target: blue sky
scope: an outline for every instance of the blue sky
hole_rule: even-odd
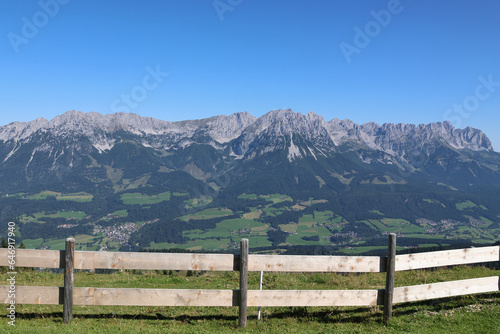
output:
[[[500,152],[500,3],[495,0],[465,1],[399,0],[381,1],[315,0],[307,1],[273,0],[155,0],[149,1],[5,0],[0,3],[0,126],[15,121],[28,121],[41,117],[49,119],[68,110],[93,111],[105,114],[124,111],[171,121],[200,118],[243,111],[259,116],[273,109],[290,108],[303,114],[313,110],[328,120],[333,118],[350,119],[358,123],[427,123],[449,120],[459,128],[470,126],[483,130],[492,141],[495,149]]]

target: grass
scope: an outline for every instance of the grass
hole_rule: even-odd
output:
[[[245,219],[259,219],[262,213],[262,211],[260,210],[256,210],[256,208],[250,208],[251,210],[252,211],[244,214],[243,214],[242,218]]]
[[[267,200],[273,202],[273,204],[285,201],[293,202],[293,200],[290,196],[281,194],[258,195],[254,194],[243,194],[238,196],[238,198],[245,199],[258,199],[258,198]]]
[[[228,249],[230,242],[230,238],[213,237],[206,239],[202,240],[198,239],[189,240],[184,244],[176,244],[176,248],[191,250],[200,250],[204,249],[209,250],[215,250]]]
[[[120,216],[122,215],[126,217],[127,215],[128,217],[128,212],[125,208],[125,210],[118,210],[112,213],[113,216]]]
[[[309,219],[304,219],[304,221],[299,221],[298,225],[297,223],[292,223],[284,225],[280,225],[281,230],[294,233],[287,237],[287,242],[294,245],[324,245],[329,244],[329,240],[321,237],[327,237],[332,233],[327,229],[317,225],[317,223],[313,221],[305,221]],[[303,237],[311,237],[314,236],[319,236],[319,241],[311,241],[300,239]]]
[[[45,242],[43,244],[48,247],[48,249],[56,250],[60,250],[65,249],[66,239],[67,238],[62,238],[64,239],[52,239]]]
[[[58,197],[55,198],[58,200],[66,200],[80,202],[89,202],[92,200],[93,196],[94,195],[82,192],[81,193],[67,194],[62,194]]]
[[[141,205],[149,205],[159,203],[163,201],[169,201],[171,197],[171,192],[165,192],[159,194],[150,196],[139,193],[126,193],[121,195],[121,199],[125,205],[131,205],[138,204]]]
[[[349,248],[342,248],[341,251],[346,254],[352,255],[361,254],[372,251],[377,250],[385,250],[388,248],[385,246],[353,246]]]
[[[23,242],[27,249],[38,249],[44,246],[52,250],[65,250],[66,239],[51,239],[45,240],[42,238],[37,239],[24,239]],[[90,235],[80,234],[75,236],[74,236],[76,241],[75,246],[75,250],[80,250],[95,251],[100,249],[100,244],[98,244],[96,240],[100,237]],[[92,243],[92,246],[87,246],[87,243]],[[116,249],[118,249],[120,245],[116,244]]]
[[[480,215],[480,219],[487,223],[488,224],[481,226],[484,228],[486,228],[493,224],[494,222],[485,217],[481,216]]]
[[[420,226],[411,223],[403,219],[385,218],[379,220],[371,219],[362,221],[375,230],[379,230],[383,232],[399,232],[407,234],[420,234],[425,235],[425,229]]]
[[[23,222],[33,222],[44,223],[43,219],[46,218],[64,218],[68,219],[69,218],[77,220],[79,220],[83,219],[83,218],[88,215],[84,212],[78,211],[57,211],[56,213],[52,214],[46,214],[45,212],[41,212],[35,213],[29,216],[25,214],[24,214],[20,217],[20,221]]]
[[[208,219],[221,217],[230,215],[233,213],[231,210],[224,208],[212,208],[210,209],[206,209],[196,213],[189,215],[181,217],[181,220],[185,221],[192,220],[204,220]]]
[[[302,216],[299,220],[299,222],[314,222],[319,224],[324,223],[328,222],[327,221],[335,216],[331,211],[315,211],[314,215],[312,214],[307,214]]]
[[[25,239],[24,238],[23,243],[26,247],[26,248],[31,249],[40,248],[42,243],[44,242],[43,238],[39,238],[37,239]]]
[[[276,208],[269,205],[249,208],[249,212],[241,214],[237,213],[241,218],[221,221],[215,228],[203,230],[189,230],[184,232],[184,236],[190,239],[184,244],[162,244],[166,248],[174,247],[193,250],[211,250],[228,248],[232,247],[234,239],[243,237],[247,238],[251,237],[251,248],[271,246],[271,242],[265,237],[270,226],[258,222],[263,215],[278,216],[287,210],[286,208]],[[375,209],[370,212],[380,215],[380,219],[372,219],[360,221],[370,226],[375,234],[384,233],[398,233],[400,237],[428,239],[433,239],[432,242],[425,242],[419,247],[426,247],[439,241],[442,245],[448,239],[462,239],[471,240],[477,243],[486,244],[495,242],[497,233],[496,229],[486,232],[485,228],[495,223],[481,216],[481,218],[485,223],[476,227],[471,227],[469,223],[454,223],[452,227],[429,232],[427,229],[434,228],[430,225],[419,225],[404,219],[385,217],[383,213]],[[328,237],[333,234],[341,231],[348,222],[342,217],[329,210],[303,214],[296,223],[280,224],[279,226],[282,231],[289,233],[283,245],[323,246],[332,244]],[[226,208],[211,208],[181,217],[182,221],[195,220],[203,220],[230,215],[232,211]],[[352,240],[343,251],[348,254],[360,254],[364,252],[385,249],[385,247],[363,245],[366,235],[362,235],[356,240]],[[243,194],[238,198],[247,199],[266,199],[270,201],[289,201],[288,197],[279,194],[267,195]],[[300,202],[294,207],[303,209],[315,202],[324,202],[325,200],[316,200],[312,198],[307,201]],[[151,244],[152,248],[160,248],[157,244]],[[196,206],[196,202],[185,201]],[[318,240],[309,238],[319,236]]]
[[[92,194],[86,193],[85,192],[73,193],[63,194],[63,193],[46,190],[34,195],[25,198],[28,199],[37,200],[41,200],[45,199],[50,196],[54,196],[57,200],[68,201],[85,202],[89,202],[92,200],[93,196]]]
[[[62,324],[62,305],[16,305],[16,327],[8,326],[5,307],[0,310],[0,332],[36,333],[69,332],[114,333],[151,333],[162,331],[173,333],[231,333],[235,332],[254,333],[470,333],[496,333],[500,324],[500,293],[473,295],[419,302],[398,304],[394,306],[392,321],[385,325],[382,321],[382,307],[262,307],[262,321],[257,321],[257,308],[250,307],[248,311],[249,318],[246,329],[237,329],[238,307],[149,307],[127,306],[74,306],[73,319],[69,324]],[[147,288],[202,289],[237,289],[239,285],[238,272],[196,272],[192,275],[182,272],[145,271],[141,272],[126,271],[111,274],[75,273],[75,286],[82,287]],[[298,273],[264,273],[264,289],[379,289],[384,287],[386,277],[384,273],[354,274]],[[397,272],[395,286],[403,286],[500,275],[500,271],[480,266],[461,266],[431,270],[418,270]],[[63,286],[63,275],[20,268],[16,277],[16,285],[51,286]],[[258,289],[260,274],[252,271],[249,275],[249,289]],[[5,282],[8,277],[5,270],[0,274],[0,278]]]
[[[256,248],[259,247],[268,247],[272,246],[272,242],[268,239],[267,235],[265,236],[252,235],[246,238],[249,239],[249,243],[253,245],[251,246]]]
[[[461,211],[465,209],[470,208],[476,207],[476,204],[469,200],[461,203],[457,203],[455,204],[457,209]]]
[[[248,237],[246,236],[254,235],[254,236],[262,234],[262,229],[268,226],[252,219],[227,219],[216,224],[216,228],[212,229],[207,229],[207,231],[193,230],[184,232],[184,235],[188,237],[197,239],[204,238],[228,238],[230,237],[239,238],[243,236]],[[204,240],[197,240],[197,243],[200,244]]]
[[[209,196],[202,196],[199,198],[193,198],[185,201],[186,205],[186,208],[192,208],[201,207],[205,206],[209,204],[213,201],[213,198]]]
[[[75,249],[80,250],[80,249],[91,250],[85,245],[90,242],[94,243],[95,242],[94,240],[96,239],[95,236],[82,234],[80,235],[76,235],[75,238]]]
[[[384,214],[378,210],[369,210],[369,212],[375,213],[379,215],[384,216]]]
[[[83,219],[86,215],[86,213],[84,212],[78,211],[80,212],[70,211],[58,211],[58,215],[63,218],[67,218],[65,219],[72,218],[78,220]]]

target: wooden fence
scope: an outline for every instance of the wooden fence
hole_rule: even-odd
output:
[[[394,276],[396,271],[476,263],[500,261],[500,246],[474,248],[401,255],[395,255],[396,236],[392,233],[389,237],[388,256],[324,256],[248,255],[248,239],[241,239],[240,255],[224,254],[153,253],[74,251],[74,239],[68,237],[65,251],[16,249],[16,267],[65,268],[64,287],[16,286],[16,304],[64,304],[63,316],[66,323],[72,319],[72,305],[124,305],[155,306],[239,306],[239,327],[246,327],[248,306],[384,306],[384,322],[391,321],[392,304],[446,297],[499,291],[500,281],[498,276],[394,288]],[[202,289],[159,289],[74,287],[74,269],[136,269],[149,270],[240,271],[240,288],[236,290]],[[248,271],[281,272],[346,272],[351,273],[386,272],[386,288],[377,290],[248,290]],[[0,303],[9,303],[8,294],[9,286],[0,286]],[[8,266],[8,249],[0,249],[0,266]]]

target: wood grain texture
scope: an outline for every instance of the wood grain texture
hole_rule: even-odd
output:
[[[74,269],[132,269],[155,270],[178,270],[233,271],[235,268],[235,256],[231,254],[194,254],[170,253],[107,252],[75,251],[75,258]],[[24,267],[64,268],[64,251],[18,249],[16,252],[16,267]],[[7,266],[7,249],[0,249],[0,266]]]
[[[16,249],[16,267],[32,267],[55,268],[64,268],[64,251],[54,250],[45,250],[23,249]],[[8,266],[7,257],[8,253],[6,248],[0,248],[0,266]]]
[[[247,313],[248,291],[248,268],[249,246],[249,239],[242,239],[240,243],[240,275],[239,302],[239,319],[238,323],[240,328],[245,328],[247,324]]]
[[[383,321],[387,323],[391,320],[392,316],[393,302],[393,298],[395,278],[396,252],[396,234],[390,232],[388,243],[388,253],[386,269],[386,284],[384,294],[384,308]]]
[[[248,290],[248,306],[261,306],[265,307],[280,306],[374,306],[383,304],[383,290],[261,290]]]
[[[68,323],[72,318],[73,308],[74,286],[74,260],[75,238],[67,238],[65,246],[65,262],[64,285],[64,294],[63,298],[64,302],[63,313],[63,322]]]
[[[491,247],[470,248],[453,250],[419,253],[414,254],[396,255],[396,271],[409,270],[445,266],[465,264],[489,262],[500,261],[500,246],[493,246]]]
[[[393,299],[394,303],[399,303],[425,300],[472,294],[499,291],[500,278],[497,276],[481,278],[463,280],[446,282],[402,287],[394,288],[394,295]]]
[[[50,287],[28,286],[16,286],[15,298],[16,304],[56,304],[63,305],[64,287]],[[9,303],[8,294],[9,286],[0,286],[0,302],[5,304]]]
[[[385,271],[381,263],[381,257],[375,256],[312,256],[290,255],[249,255],[249,271],[280,272],[378,272]]]
[[[230,254],[199,254],[165,253],[104,252],[75,251],[75,269],[124,269],[177,270],[232,271],[238,269],[237,256]],[[311,256],[277,255],[249,255],[249,271],[284,272],[385,272],[385,258],[373,256]],[[500,246],[475,248],[401,255],[396,255],[396,271],[426,268],[452,265],[500,261]],[[22,267],[64,268],[64,251],[44,250],[16,249],[16,267]],[[0,249],[0,266],[8,266],[7,249]]]
[[[210,290],[188,289],[142,289],[120,288],[107,288],[75,287],[74,292],[73,305],[111,305],[134,306],[236,306],[237,292],[232,290]],[[64,289],[60,287],[20,286],[16,288],[16,303],[21,304],[63,304]],[[0,300],[0,302],[8,303],[7,294],[8,286],[0,286],[0,295],[4,300]]]
[[[74,305],[107,305],[142,306],[239,306],[239,290],[161,289],[107,288],[74,287]],[[359,306],[382,305],[383,290],[248,290],[248,306]],[[58,287],[19,286],[16,290],[16,300],[18,304],[63,304],[63,287]],[[5,303],[9,301],[7,297],[8,286],[0,286],[0,302]]]
[[[201,254],[167,253],[145,253],[123,252],[111,253],[113,252],[76,252],[75,267],[79,269],[132,269],[155,270],[193,270],[216,271],[233,271],[234,267],[234,255],[230,254]]]
[[[74,287],[74,305],[177,306],[238,306],[239,298],[237,290],[209,290],[187,289],[147,289]],[[248,290],[248,306],[366,306],[383,305],[383,290]],[[500,280],[498,276],[491,277],[394,288],[393,303],[399,303],[479,293],[485,293],[499,291]],[[16,304],[63,304],[63,287],[17,286],[16,291]],[[9,303],[8,294],[9,286],[0,286],[0,303]]]

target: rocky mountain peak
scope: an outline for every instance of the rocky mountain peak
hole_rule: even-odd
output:
[[[33,133],[47,126],[48,122],[45,118],[36,118],[38,119],[28,122],[13,122],[7,125],[0,127],[0,140],[7,141],[12,140],[16,141],[24,139],[28,137]]]
[[[475,128],[458,129],[454,128],[449,121],[417,125],[411,124],[399,123],[395,124],[391,123],[385,123],[382,125],[372,122],[366,123],[359,125],[347,119],[345,120],[333,119],[327,123],[327,129],[332,139],[336,145],[341,145],[345,143],[356,143],[374,149],[383,151],[392,154],[401,153],[400,147],[404,144],[412,144],[413,149],[438,141],[443,142],[456,149],[469,149],[475,151],[479,151],[483,150],[492,151],[493,149],[489,140],[483,132]]]
[[[259,133],[267,129],[274,131],[276,135],[282,135],[289,134],[293,132],[309,132],[323,128],[324,121],[323,117],[311,112],[305,115],[293,112],[290,108],[285,110],[272,110],[256,120],[251,129],[253,131]]]
[[[284,141],[289,140],[294,136],[299,136],[309,143],[306,152],[314,147],[324,151],[325,147],[333,151],[339,145],[347,144],[385,152],[393,155],[418,150],[425,146],[432,146],[439,142],[456,149],[467,149],[475,151],[493,151],[491,143],[484,133],[474,128],[456,129],[448,121],[418,125],[401,123],[397,124],[386,123],[382,125],[372,122],[359,125],[348,119],[342,120],[336,118],[326,122],[322,116],[310,111],[306,114],[296,113],[290,109],[272,110],[258,118],[247,112],[240,112],[229,115],[220,115],[204,119],[170,122],[130,113],[101,114],[96,112],[84,112],[71,110],[48,121],[42,117],[30,122],[16,122],[0,127],[0,140],[7,141],[27,140],[33,134],[39,131],[49,132],[54,137],[74,137],[82,134],[100,151],[110,149],[119,139],[114,135],[120,130],[138,138],[137,142],[145,146],[168,149],[179,145],[183,147],[199,141],[220,148],[229,143],[236,140],[231,146],[238,156],[252,150],[268,152],[287,145]]]

